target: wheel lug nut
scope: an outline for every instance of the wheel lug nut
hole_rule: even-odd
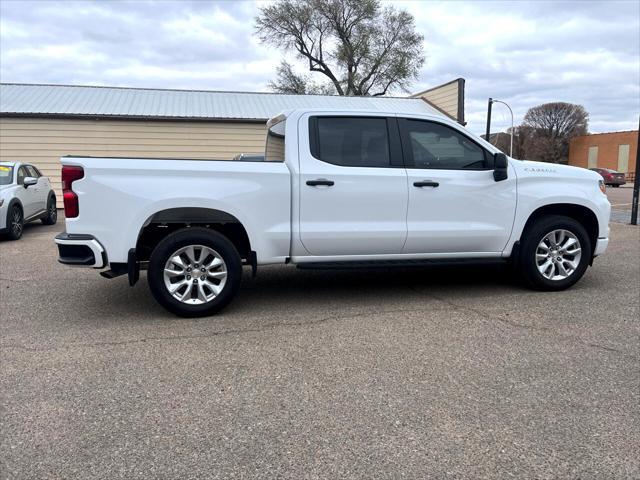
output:
[[[187,280],[190,280],[191,278],[190,274],[189,276],[188,274],[186,277]]]
[[[201,268],[201,272],[205,272],[206,271],[205,268]]]
[[[197,268],[200,266],[197,264],[195,264],[194,267]]]

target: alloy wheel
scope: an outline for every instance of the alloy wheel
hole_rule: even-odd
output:
[[[194,305],[199,305],[210,302],[220,294],[224,288],[227,280],[227,267],[221,255],[210,247],[199,245],[190,245],[176,250],[168,259],[165,264],[163,277],[165,286],[172,297],[183,303]]]
[[[23,226],[22,217],[22,213],[19,208],[15,207],[13,210],[11,220],[11,228],[13,235],[17,238],[22,234]]]
[[[536,264],[539,271],[545,278],[554,281],[564,280],[573,274],[579,266],[581,257],[581,245],[579,240],[575,234],[570,231],[563,229],[558,229],[552,231],[545,235],[539,243],[536,252]]]

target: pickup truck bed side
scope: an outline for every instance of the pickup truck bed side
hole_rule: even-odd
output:
[[[85,176],[73,183],[73,189],[79,198],[80,212],[78,217],[65,220],[68,234],[83,234],[89,232],[100,241],[106,250],[109,262],[122,263],[127,262],[129,250],[135,247],[141,230],[155,214],[170,209],[196,207],[227,213],[238,219],[246,230],[251,243],[251,249],[256,252],[260,264],[283,263],[288,256],[290,240],[290,209],[291,199],[290,174],[286,164],[281,162],[206,161],[113,158],[64,157],[63,164],[83,166]]]

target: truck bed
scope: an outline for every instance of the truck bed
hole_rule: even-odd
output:
[[[251,245],[259,254],[258,263],[279,263],[289,256],[291,185],[289,168],[282,162],[260,162],[227,160],[199,160],[68,156],[61,159],[62,164],[80,166],[84,169],[84,177],[73,182],[73,190],[79,197],[79,216],[66,220],[67,233],[74,234],[90,233],[106,248],[109,262],[126,262],[129,248],[136,243],[140,230],[156,213],[170,209],[197,207],[224,211],[234,216],[243,224],[251,238],[257,239],[258,245]]]

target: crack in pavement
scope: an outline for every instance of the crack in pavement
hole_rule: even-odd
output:
[[[419,294],[423,295],[450,306],[455,309],[470,311],[489,321],[496,320],[506,325],[527,330],[553,333],[554,330],[548,327],[538,326],[527,324],[521,324],[505,318],[499,314],[490,314],[477,308],[461,305],[428,292],[420,291],[410,285],[409,289]],[[603,350],[638,361],[640,361],[640,357],[630,354],[618,349],[595,343],[588,342],[577,336],[573,335],[563,335],[555,332],[558,337],[569,340],[573,340],[578,342],[585,346]]]
[[[323,324],[331,321],[352,319],[367,316],[398,313],[433,312],[433,307],[428,308],[410,309],[396,309],[377,311],[371,311],[340,315],[332,315],[309,321],[273,323],[254,328],[236,329],[223,330],[200,334],[165,336],[146,337],[120,341],[109,341],[82,343],[70,343],[44,348],[32,347],[16,344],[0,344],[0,349],[15,349],[32,352],[43,352],[61,350],[71,348],[87,348],[109,346],[116,346],[157,341],[176,341],[248,333],[258,333],[273,330],[277,328],[306,327],[311,327]],[[408,289],[421,296],[427,297],[442,303],[458,311],[467,311],[473,313],[486,320],[492,322],[496,320],[505,325],[516,328],[544,332],[553,332],[552,328],[519,323],[510,320],[499,314],[491,314],[478,308],[462,305],[429,292],[421,291],[412,286],[408,286]],[[562,335],[557,333],[557,337],[576,341],[586,346],[599,349],[636,360],[640,360],[636,356],[615,348],[588,342],[574,335]]]
[[[357,318],[366,316],[398,313],[433,312],[433,309],[421,308],[419,309],[404,309],[380,310],[341,315],[332,315],[309,321],[274,323],[268,324],[258,328],[232,329],[199,334],[167,336],[148,337],[119,341],[111,341],[84,343],[69,343],[45,348],[29,347],[24,345],[14,344],[0,344],[0,349],[18,349],[33,352],[44,352],[79,347],[92,347],[125,345],[139,343],[144,343],[148,341],[163,341],[184,340],[202,338],[212,338],[218,336],[222,336],[246,333],[258,333],[275,329],[281,327],[295,327],[316,326],[334,320],[344,320]]]

